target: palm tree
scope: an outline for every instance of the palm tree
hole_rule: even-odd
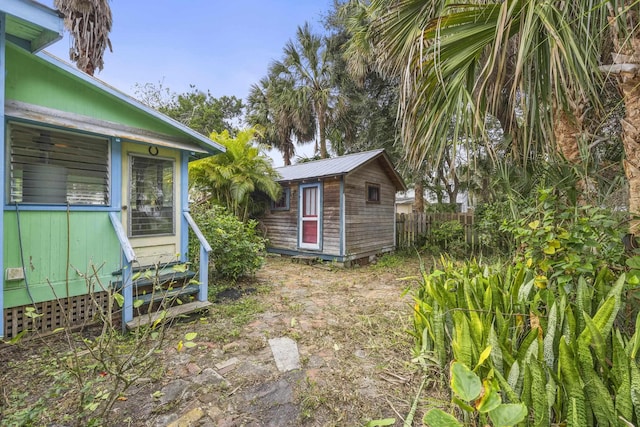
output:
[[[209,137],[225,146],[226,151],[217,155],[198,160],[189,165],[190,184],[215,202],[227,208],[243,221],[248,220],[252,207],[251,194],[257,191],[264,193],[273,200],[277,200],[282,189],[276,181],[278,177],[277,172],[272,168],[270,159],[262,153],[261,147],[256,147],[253,143],[256,133],[254,128],[241,130],[235,138],[231,138],[226,130],[219,134],[214,131]]]
[[[549,157],[559,151],[568,153],[576,150],[561,148],[549,141],[559,144],[576,144],[575,129],[579,126],[575,106],[597,98],[598,81],[595,73],[600,46],[596,38],[585,40],[587,30],[575,31],[587,25],[583,21],[590,13],[588,2],[535,2],[524,0],[497,2],[468,1],[445,7],[445,3],[423,0],[373,0],[367,10],[370,25],[360,39],[372,44],[378,67],[384,73],[399,77],[401,90],[400,115],[403,140],[411,163],[418,164],[433,158],[437,163],[443,157],[448,139],[461,140],[476,143],[486,139],[485,119],[489,114],[499,119],[505,132],[513,156],[524,164],[534,158]],[[573,137],[555,139],[554,120],[565,120],[574,126],[565,134]],[[450,118],[456,118],[452,136]]]
[[[316,146],[316,151],[320,153],[320,158],[328,158],[327,143],[327,130],[331,115],[330,109],[336,98],[331,82],[330,73],[331,69],[328,52],[321,37],[312,33],[309,24],[305,23],[303,27],[298,27],[296,35],[296,42],[289,40],[284,49],[284,57],[282,61],[274,63],[272,67],[273,72],[292,78],[296,89],[301,89],[305,95],[299,99],[309,102],[315,118],[319,141]],[[301,108],[307,108],[304,104]]]
[[[248,99],[247,114],[247,121],[249,125],[254,126],[261,130],[258,136],[258,140],[265,145],[276,148],[282,154],[285,165],[291,165],[291,161],[295,153],[295,146],[294,141],[301,144],[311,141],[315,135],[315,124],[311,109],[302,107],[311,105],[302,98],[306,95],[305,91],[295,89],[293,81],[285,76],[279,75],[271,70],[268,76],[260,80],[259,84],[252,85]]]
[[[93,75],[96,69],[102,70],[104,65],[103,56],[107,47],[112,51],[109,35],[112,24],[112,15],[108,0],[54,0],[54,4],[64,16],[64,25],[71,34],[74,43],[70,51],[70,59],[76,63],[78,68],[88,74]]]

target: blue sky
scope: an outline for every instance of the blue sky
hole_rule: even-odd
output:
[[[317,32],[324,30],[320,22],[332,5],[332,0],[110,0],[113,22],[111,37],[114,51],[105,53],[105,69],[96,73],[96,77],[129,94],[133,94],[135,84],[154,83],[161,81],[174,92],[186,92],[191,84],[202,90],[210,90],[213,96],[234,95],[245,100],[251,86],[264,76],[271,61],[281,58],[283,48],[287,40],[295,38],[296,27],[308,21]],[[69,39],[65,38],[45,50],[68,61]],[[54,0],[40,0],[52,8]]]
[[[322,19],[332,7],[334,0],[110,0],[113,22],[110,38],[113,46],[113,53],[106,51],[104,69],[96,73],[96,77],[130,95],[135,95],[135,84],[161,83],[175,93],[187,92],[191,83],[204,92],[209,90],[214,97],[233,96],[246,100],[250,87],[264,77],[271,62],[282,57],[283,48],[288,40],[294,39],[297,27],[308,21],[316,32],[323,32]],[[69,39],[66,37],[45,50],[68,62]],[[313,143],[296,148],[297,155],[313,156]],[[277,167],[283,164],[282,158],[274,149],[269,154]],[[53,0],[39,0],[46,5],[53,8]]]

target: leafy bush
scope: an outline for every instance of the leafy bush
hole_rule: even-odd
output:
[[[534,206],[521,209],[521,217],[512,221],[505,220],[500,229],[511,234],[516,244],[516,260],[524,262],[535,270],[539,284],[553,278],[558,286],[573,285],[581,273],[589,282],[603,266],[616,266],[622,263],[624,248],[621,242],[621,238],[625,231],[620,228],[621,221],[616,219],[616,215],[612,212],[601,208],[589,206],[562,206],[550,188],[538,191],[538,197]]]
[[[241,222],[238,218],[231,214],[223,207],[207,204],[203,204],[193,208],[191,213],[193,218],[212,247],[210,259],[214,266],[216,274],[220,275],[221,277],[234,280],[244,275],[250,275],[256,272],[263,264],[264,258],[265,240],[256,233],[257,221],[249,220],[245,223]],[[199,244],[195,235],[190,233],[190,259],[199,261]]]
[[[424,239],[423,248],[430,252],[435,253],[446,252],[452,255],[465,255],[468,246],[465,240],[465,235],[464,228],[458,220],[452,220],[434,223],[431,232],[421,237],[421,240]]]
[[[513,235],[507,231],[499,228],[504,221],[511,216],[508,202],[503,201],[501,202],[487,203],[478,205],[475,210],[475,230],[477,238],[479,250],[484,254],[501,256],[502,255],[508,255],[513,248],[514,244]]]

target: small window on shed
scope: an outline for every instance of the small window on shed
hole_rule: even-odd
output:
[[[367,202],[372,203],[380,203],[380,186],[379,184],[367,183],[366,186],[366,190]]]
[[[271,210],[289,210],[290,208],[290,187],[289,189],[288,187],[283,189],[281,197],[276,201],[272,201],[271,204]]]

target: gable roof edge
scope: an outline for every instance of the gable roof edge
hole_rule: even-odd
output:
[[[167,124],[195,140],[195,144],[205,150],[210,154],[215,154],[227,151],[224,146],[204,136],[181,123],[161,113],[102,81],[79,70],[48,52],[43,51],[35,54],[35,56],[90,85],[103,92]]]

